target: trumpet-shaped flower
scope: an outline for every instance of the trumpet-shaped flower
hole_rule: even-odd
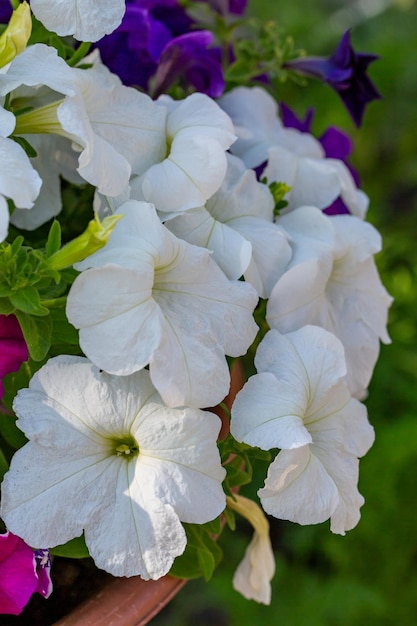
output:
[[[269,468],[264,487],[258,491],[264,511],[276,517],[304,524],[316,524],[331,518],[331,531],[342,535],[357,524],[363,499],[357,489],[359,458],[364,455],[372,444],[374,436],[372,427],[368,424],[365,406],[350,396],[344,377],[346,372],[343,347],[335,336],[319,327],[307,326],[283,336],[276,330],[269,331],[259,346],[255,359],[258,374],[250,378],[237,397],[232,408],[231,432],[236,439],[263,449],[282,448]]]
[[[52,585],[49,573],[50,569],[50,559],[48,550],[39,550],[34,552],[23,540],[10,532],[0,535],[0,614],[8,614],[19,615],[35,591],[47,598],[52,591]]]
[[[36,17],[50,30],[60,35],[73,35],[77,40],[94,42],[116,29],[120,23],[125,11],[125,0],[31,0],[31,8]]]
[[[267,178],[269,183],[274,181],[286,183],[291,189],[285,198],[288,202],[287,211],[305,205],[313,205],[323,210],[328,207],[340,196],[350,212],[363,218],[369,205],[366,195],[358,189],[350,172],[342,160],[325,157],[324,149],[312,135],[293,128],[285,128],[278,116],[278,108],[274,99],[264,90],[258,87],[254,88],[238,87],[221,98],[219,102],[222,107],[232,118],[238,138],[231,148],[232,153],[240,157],[248,167],[257,167],[268,161],[261,174]]]
[[[389,344],[389,337],[386,330],[388,309],[392,301],[380,281],[373,257],[381,248],[380,234],[370,224],[350,215],[325,216],[318,209],[311,207],[301,207],[296,210],[279,218],[278,223],[287,233],[293,249],[293,255],[287,271],[279,280],[273,290],[267,306],[267,320],[270,326],[282,332],[293,331],[307,324],[316,324],[334,333],[343,343],[346,355],[348,384],[352,394],[359,399],[364,398],[379,352],[379,340]]]
[[[225,472],[221,465],[216,440],[221,424],[216,415],[195,409],[168,409],[152,385],[146,369],[126,377],[108,375],[81,357],[61,355],[50,360],[33,377],[28,388],[19,391],[14,403],[19,425],[30,441],[14,455],[2,486],[2,517],[11,530],[18,533],[30,544],[56,546],[84,533],[87,547],[97,566],[117,576],[139,575],[146,579],[157,579],[168,572],[175,557],[182,553],[186,544],[186,536],[181,522],[202,523],[216,518],[225,507],[225,498],[221,485]]]
[[[18,135],[37,134],[41,133],[61,135],[71,141],[78,154],[78,173],[105,195],[115,196],[122,192],[128,184],[131,173],[141,173],[156,162],[164,158],[166,151],[165,131],[166,109],[152,101],[148,96],[121,84],[118,78],[112,75],[98,62],[86,70],[70,67],[57,54],[57,50],[39,43],[24,50],[10,65],[6,74],[0,75],[0,95],[5,95],[24,85],[33,89],[32,95],[26,93],[25,104],[31,106],[41,92],[46,103],[16,117],[14,133]],[[49,88],[40,92],[42,86]],[[13,93],[10,101],[13,108]]]
[[[236,281],[229,281],[210,256],[208,251],[178,239],[161,223],[152,205],[129,200],[115,213],[124,215],[116,226],[106,246],[76,266],[83,272],[75,280],[68,295],[67,310],[68,319],[80,332],[80,344],[85,354],[99,367],[110,373],[127,375],[149,364],[151,379],[168,406],[214,406],[224,398],[228,391],[230,378],[225,355],[237,356],[246,352],[258,331],[251,314],[257,302],[256,292],[249,284]]]
[[[381,97],[379,93],[367,74],[368,66],[377,59],[378,55],[363,53],[358,53],[353,50],[350,40],[350,33],[348,29],[343,35],[331,57],[327,58],[321,57],[303,57],[286,62],[284,66],[306,75],[318,78],[326,82],[334,89],[341,99],[356,125],[360,126],[366,106],[370,102]]]
[[[273,222],[273,199],[268,187],[258,182],[254,172],[246,168],[241,160],[229,154],[228,159],[228,169],[225,180],[219,190],[207,202],[205,206],[188,211],[182,215],[166,222],[167,227],[178,236],[193,244],[208,248],[213,251],[213,257],[229,279],[236,279],[243,275],[247,281],[253,285],[261,298],[267,298],[276,283],[285,270],[291,257],[291,249],[283,232]]]

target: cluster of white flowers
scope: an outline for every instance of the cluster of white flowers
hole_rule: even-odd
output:
[[[381,246],[378,232],[364,220],[368,202],[342,161],[326,158],[319,143],[309,134],[282,127],[274,100],[261,88],[237,88],[216,102],[199,92],[177,102],[165,96],[155,100],[120,83],[93,53],[88,70],[70,66],[48,45],[34,44],[21,53],[0,73],[0,96],[7,107],[0,107],[0,239],[6,239],[9,225],[7,197],[17,206],[10,221],[19,228],[34,229],[61,212],[60,175],[72,183],[87,182],[96,187],[95,210],[121,216],[107,244],[75,267],[80,272],[69,290],[66,313],[69,321],[78,330],[83,357],[61,355],[50,359],[33,377],[28,389],[20,390],[14,402],[19,427],[30,441],[16,453],[3,483],[1,516],[10,530],[32,545],[52,547],[85,533],[86,544],[97,565],[117,575],[157,579],[169,571],[176,556],[185,551],[186,537],[181,522],[201,524],[218,517],[227,503],[221,484],[225,475],[216,444],[220,419],[202,408],[215,406],[227,395],[231,378],[226,358],[245,355],[259,331],[252,316],[260,298],[266,300],[266,318],[269,328],[256,351],[256,374],[247,381],[232,407],[231,432],[235,440],[267,450],[280,448],[258,497],[266,513],[307,525],[330,519],[332,532],[343,534],[357,524],[363,499],[357,489],[359,459],[372,445],[373,431],[362,403],[379,353],[379,341],[388,342],[386,326],[390,298],[380,282],[373,257]],[[91,40],[113,30],[123,17],[124,1],[61,1],[31,0],[34,15],[60,34]],[[245,595],[269,603],[268,584],[274,567],[268,562],[259,594],[248,584],[249,559],[234,582]],[[273,195],[251,168],[263,165],[267,181],[288,184],[286,209],[275,216]],[[351,214],[330,216],[322,211],[340,196]],[[25,137],[37,150],[37,158],[30,159],[10,135]]]

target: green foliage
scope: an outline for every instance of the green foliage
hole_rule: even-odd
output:
[[[184,524],[187,537],[187,545],[184,553],[175,560],[170,572],[173,575],[179,578],[192,578],[203,577],[205,581],[210,580],[216,567],[220,563],[223,553],[216,540],[217,535],[221,532],[221,528],[220,517],[215,520],[202,525],[190,524]]]

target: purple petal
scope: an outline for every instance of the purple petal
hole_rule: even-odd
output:
[[[338,94],[357,126],[361,124],[366,105],[370,102],[381,97],[379,93],[366,73],[369,65],[379,57],[377,55],[356,53],[351,46],[350,39],[350,32],[346,31],[342,37],[331,58],[313,57],[307,57],[288,61],[285,66],[298,72],[318,78],[329,84]]]
[[[0,315],[0,379],[12,372],[17,371],[22,363],[28,359],[28,349],[18,322],[14,315],[8,316]],[[0,400],[4,393],[3,383],[0,381]]]
[[[13,9],[10,0],[0,0],[0,23],[2,24],[6,24],[8,23],[12,13]]]
[[[309,108],[304,119],[304,120],[299,119],[289,107],[285,104],[281,102],[280,107],[281,116],[284,126],[287,127],[294,128],[302,132],[309,133],[310,131],[312,121],[314,114],[314,108]]]
[[[169,42],[162,53],[157,71],[155,75],[154,92],[155,97],[166,91],[178,78],[183,77],[198,91],[206,94],[214,98],[219,97],[224,91],[224,82],[219,51],[207,47],[212,43],[213,35],[208,31],[197,31],[176,37]]]
[[[7,532],[6,534],[0,536],[0,613],[6,613],[16,615],[20,614],[26,604],[37,587],[38,581],[35,558],[33,551],[24,541],[11,533]]]
[[[38,578],[38,583],[35,591],[43,596],[43,597],[48,598],[52,592],[53,586],[50,575],[51,565],[50,550],[40,549],[35,551],[36,571]]]

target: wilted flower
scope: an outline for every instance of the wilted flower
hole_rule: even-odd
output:
[[[227,506],[247,519],[252,525],[254,529],[254,534],[247,548],[243,559],[238,566],[233,577],[233,587],[246,598],[268,605],[271,599],[271,587],[270,582],[275,572],[275,562],[269,535],[269,524],[262,510],[254,501],[236,494],[232,497],[227,497]]]

